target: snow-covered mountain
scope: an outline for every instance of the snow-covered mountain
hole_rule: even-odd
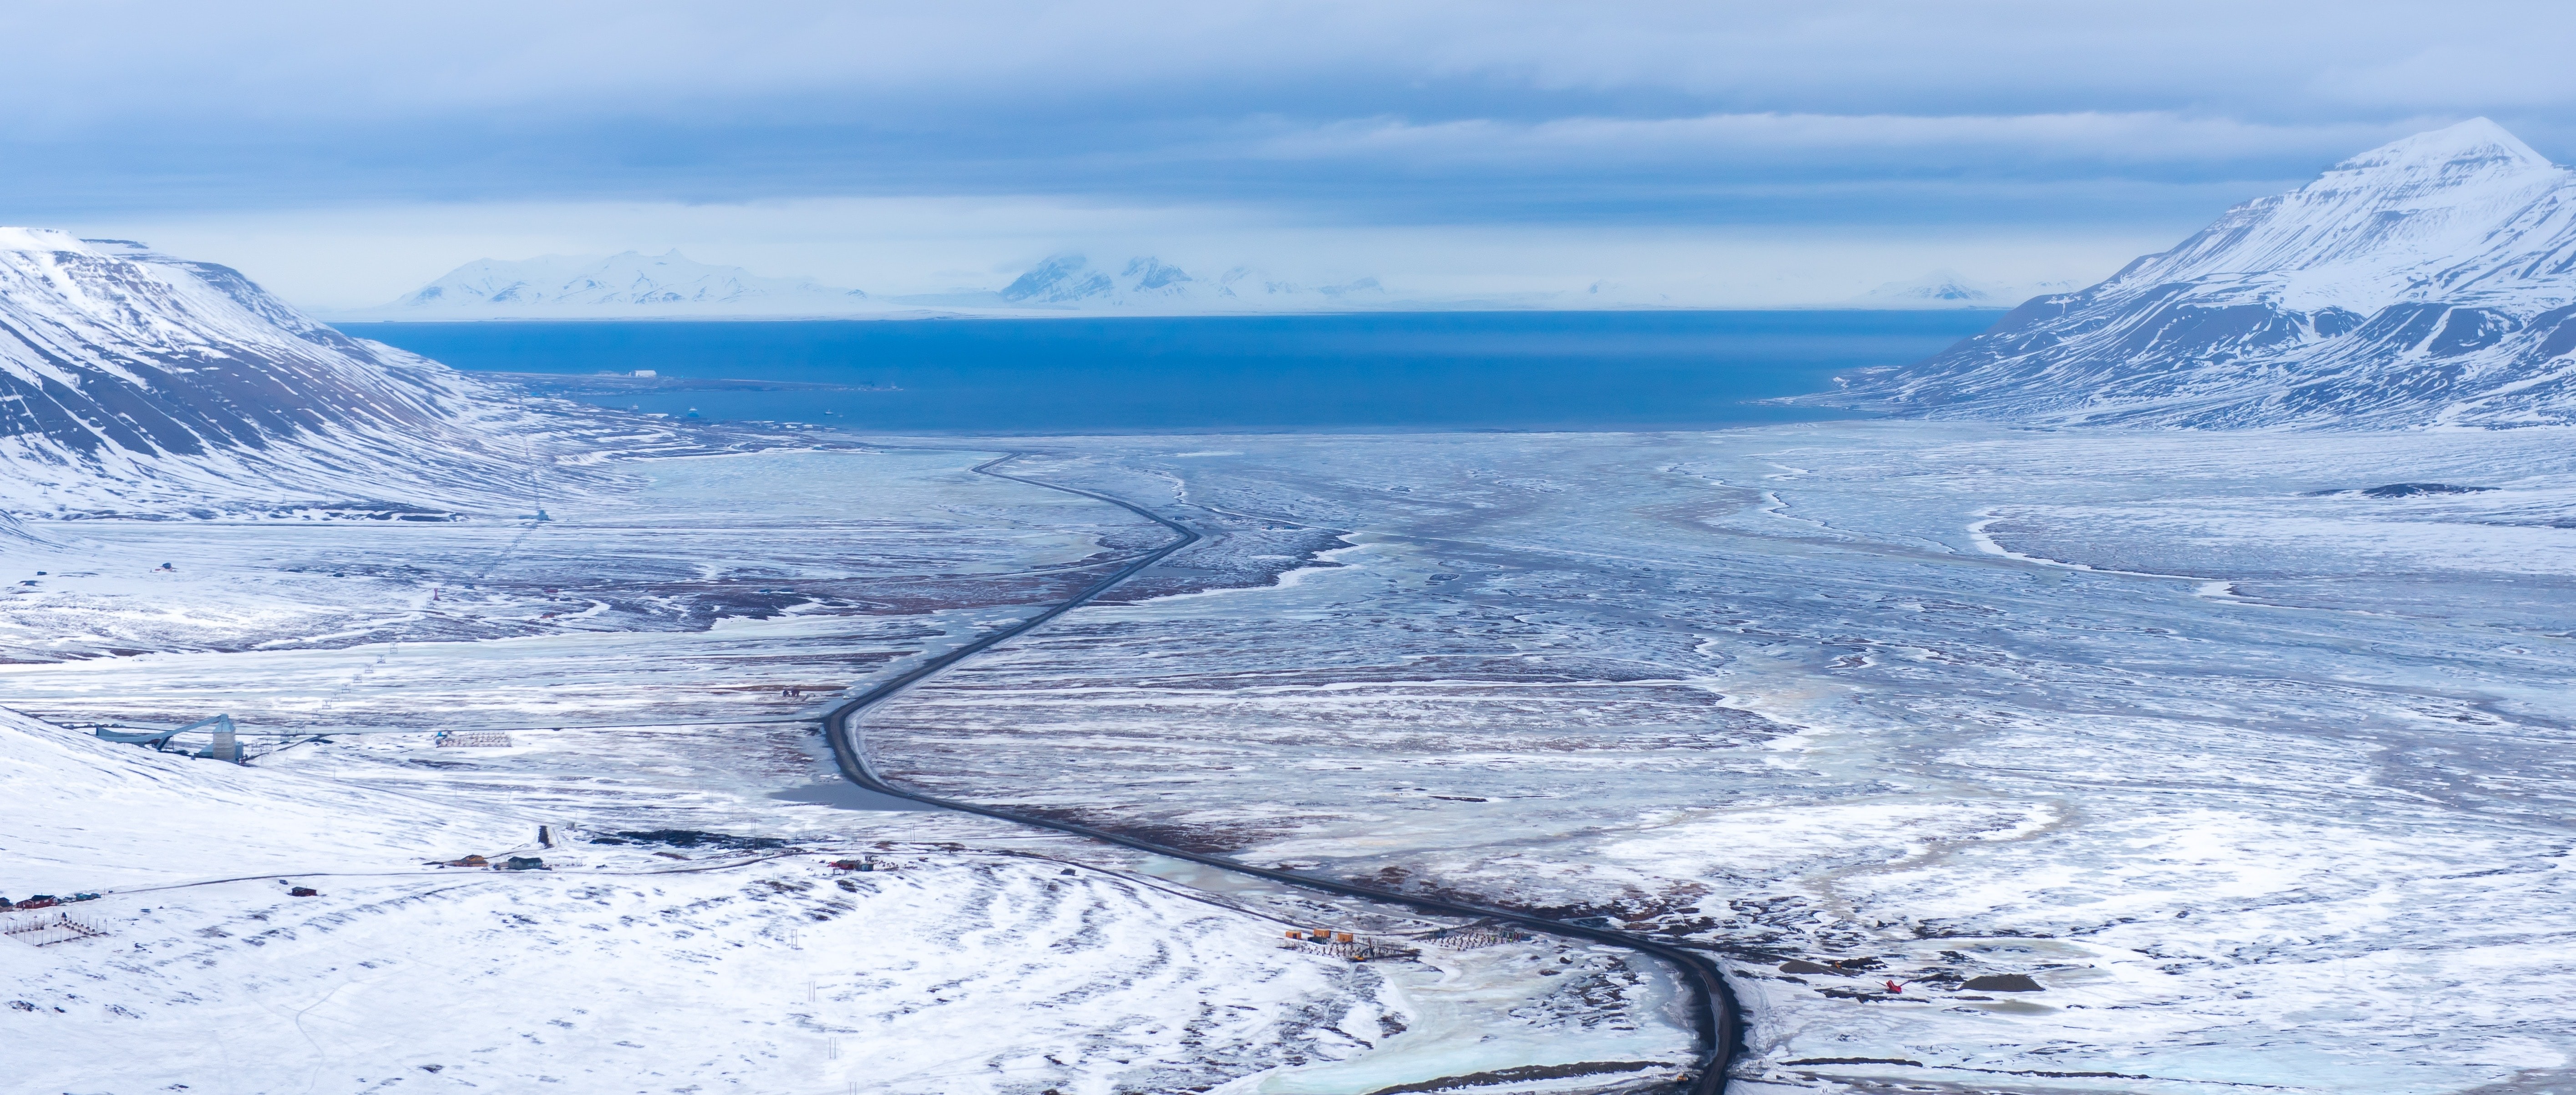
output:
[[[1373,276],[1338,283],[1306,284],[1275,277],[1245,266],[1204,278],[1150,256],[1133,257],[1125,262],[1096,266],[1082,253],[1058,254],[1032,267],[988,300],[956,299],[953,303],[1022,309],[1165,312],[1308,311],[1367,306],[1385,301],[1385,292]]]
[[[513,397],[414,354],[349,337],[302,314],[227,267],[164,256],[132,241],[84,240],[47,229],[0,228],[0,511],[81,512],[151,504],[192,508],[304,502],[343,507],[384,500],[462,505],[523,489],[547,427]]]
[[[1998,291],[1965,278],[1954,271],[1941,270],[1915,280],[1884,284],[1859,298],[1858,303],[1883,308],[1961,308],[1992,307],[2002,303]]]
[[[2030,295],[2030,291],[2061,292],[2075,288],[2071,282],[2044,282],[2034,285],[2008,286],[1970,278],[1954,270],[1941,269],[1912,280],[1886,283],[1852,301],[1855,306],[1879,309],[2005,308]]]
[[[2302,189],[2245,203],[2169,251],[2142,257],[2100,285],[2025,302],[1990,330],[1922,363],[1846,376],[1844,393],[1820,399],[1926,416],[2209,427],[2293,425],[2359,427],[2576,423],[2576,214],[2576,172],[2557,166],[2490,121],[2478,119],[2395,142],[2337,164]]]
[[[711,265],[690,260],[675,249],[654,257],[631,251],[607,257],[551,256],[512,261],[482,259],[464,265],[405,297],[365,313],[372,318],[403,319],[721,317],[831,316],[885,311],[862,291],[825,286],[809,278],[762,278],[740,267]]]
[[[1036,264],[1000,290],[977,289],[879,298],[801,278],[765,278],[736,267],[700,264],[674,251],[654,257],[631,252],[603,258],[556,256],[514,261],[485,259],[464,265],[398,301],[336,318],[382,320],[447,320],[513,318],[769,318],[999,313],[1008,314],[1083,312],[1159,314],[1334,310],[1390,303],[1375,277],[1311,284],[1240,266],[1206,277],[1146,255],[1099,266],[1080,253],[1061,253]]]

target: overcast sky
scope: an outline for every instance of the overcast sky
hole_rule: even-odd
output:
[[[1575,291],[1600,283],[1617,299],[1706,304],[1814,303],[1947,267],[2000,283],[2098,279],[2135,254],[2164,247],[2237,201],[2294,186],[2331,162],[2397,136],[2485,114],[2560,161],[2576,150],[2576,17],[2564,3],[1670,3],[1370,2],[868,3],[450,2],[409,5],[0,2],[0,220],[127,236],[239,266],[303,303],[336,308],[382,302],[472,258],[679,248],[695,258],[891,293],[996,285],[1048,252],[1155,253],[1187,265],[1252,264],[1297,277],[1372,275],[1422,293]]]

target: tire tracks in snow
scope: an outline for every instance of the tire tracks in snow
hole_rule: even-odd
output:
[[[822,718],[825,735],[844,776],[865,789],[929,805],[1057,831],[1305,889],[1408,907],[1442,915],[1493,919],[1551,935],[1610,945],[1642,953],[1671,965],[1691,994],[1702,1059],[1685,1088],[1692,1095],[1721,1095],[1740,1040],[1741,1017],[1730,990],[1713,962],[1698,954],[1637,934],[1576,924],[1505,909],[1404,893],[1335,879],[1252,865],[1224,857],[1180,849],[1125,834],[1006,809],[932,796],[886,781],[868,764],[857,715],[976,654],[1035,629],[1092,600],[1204,537],[1186,525],[1114,496],[994,470],[1028,453],[1012,451],[972,468],[979,474],[1084,497],[1122,508],[1171,531],[1175,538],[1064,600],[1032,616],[943,653],[832,708]]]

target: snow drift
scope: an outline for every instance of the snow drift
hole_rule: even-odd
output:
[[[510,847],[530,839],[535,822],[482,807],[459,807],[294,773],[257,769],[101,741],[0,708],[0,833],[6,833],[7,897],[148,885],[202,875],[213,863],[232,874],[409,868],[421,857],[453,857],[452,847]]]

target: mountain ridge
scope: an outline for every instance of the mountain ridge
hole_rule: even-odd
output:
[[[2018,294],[2014,287],[1973,278],[1946,267],[1908,281],[1888,282],[1848,302],[1852,306],[1871,309],[1908,310],[1943,309],[2006,308],[2032,294],[2028,290],[2059,291],[2075,288],[2071,283],[2059,281],[2022,282]]]
[[[823,284],[811,278],[769,278],[735,267],[698,263],[673,249],[656,256],[630,251],[610,256],[551,255],[519,260],[477,259],[388,304],[333,315],[348,320],[605,319],[676,318],[710,319],[875,318],[961,314],[1039,315],[1072,312],[1159,314],[1336,310],[1384,305],[1386,292],[1373,276],[1309,286],[1240,265],[1206,278],[1150,255],[1098,266],[1080,252],[1060,252],[1034,264],[999,290],[972,289],[882,297]]]
[[[553,318],[770,315],[781,316],[862,314],[887,310],[862,291],[824,285],[811,278],[774,278],[755,275],[741,267],[712,265],[691,260],[675,248],[657,256],[630,251],[603,257],[552,255],[520,260],[479,259],[462,265],[410,294],[361,314],[373,318]]]
[[[2337,163],[2301,189],[2244,202],[2173,248],[2138,258],[2099,285],[2025,301],[1988,331],[1914,365],[1865,370],[1842,379],[1843,391],[1810,400],[1922,417],[1995,418],[2047,423],[2206,427],[2392,427],[2576,425],[2576,252],[2576,172],[2549,162],[2495,123],[2482,118],[2398,140]]]
[[[167,256],[128,240],[84,240],[50,229],[0,228],[0,509],[62,516],[152,508],[213,514],[229,507],[321,502],[344,508],[389,500],[475,508],[503,506],[530,482],[543,445],[566,425],[512,393],[397,348],[346,336],[282,302],[230,267]],[[567,468],[557,477],[576,482],[591,472]]]
[[[1312,285],[1279,278],[1245,265],[1206,278],[1151,255],[1132,256],[1124,262],[1097,266],[1082,252],[1060,252],[1033,265],[999,291],[899,297],[894,301],[973,308],[1055,311],[1098,311],[1142,313],[1215,313],[1249,311],[1316,311],[1376,306],[1387,302],[1387,292],[1374,276]]]

